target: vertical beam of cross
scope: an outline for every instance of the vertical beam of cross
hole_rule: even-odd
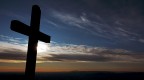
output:
[[[36,62],[37,50],[37,46],[38,40],[45,41],[43,42],[49,43],[50,41],[50,36],[47,35],[39,31],[40,21],[41,12],[39,7],[36,5],[35,4],[32,8],[31,20],[30,27],[16,20],[13,20],[11,23],[11,29],[15,31],[23,34],[29,36],[28,46],[27,55],[26,65],[25,72],[25,76],[26,80],[35,80],[35,70]],[[22,27],[17,27],[20,26]]]
[[[35,80],[33,79],[35,75],[36,58],[37,54],[37,48],[36,50],[38,41],[39,40],[35,37],[38,35],[34,33],[37,33],[39,31],[40,19],[41,12],[39,7],[37,6],[33,6],[32,10],[31,19],[30,28],[31,26],[31,34],[29,35],[28,50],[27,55],[27,59],[25,73],[26,77],[31,80]]]

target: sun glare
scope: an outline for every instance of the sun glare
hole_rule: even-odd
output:
[[[49,48],[47,44],[42,42],[39,42],[37,48],[37,52],[41,53],[42,52],[46,52]]]

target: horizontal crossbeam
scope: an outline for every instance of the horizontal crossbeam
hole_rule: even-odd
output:
[[[12,30],[17,32],[28,36],[33,32],[31,28],[32,27],[30,27],[27,25],[17,20],[13,20],[12,22],[11,20],[11,28],[10,26],[11,30]],[[35,38],[36,38],[41,41],[48,43],[50,42],[50,36],[47,35],[39,31],[37,31]]]

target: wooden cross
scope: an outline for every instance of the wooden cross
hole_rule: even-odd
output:
[[[44,42],[49,43],[50,41],[50,36],[47,35],[39,31],[40,21],[41,12],[39,6],[35,5],[33,5],[32,10],[31,16],[31,20],[30,27],[27,25],[21,22],[16,20],[12,20],[11,23],[11,28],[12,30],[28,36],[29,36],[28,46],[27,55],[26,65],[25,72],[25,76],[26,80],[35,80],[35,70],[36,62],[37,50],[37,46],[38,40],[40,40]]]

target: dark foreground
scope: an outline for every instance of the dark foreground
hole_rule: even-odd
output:
[[[47,73],[37,73],[36,76],[36,80],[144,80],[144,72],[59,72],[55,73],[57,72],[53,73],[55,72],[51,73],[53,72],[49,72]],[[8,73],[4,72],[6,73],[1,72],[0,75],[0,80],[24,80],[24,73],[10,73],[6,72]]]

